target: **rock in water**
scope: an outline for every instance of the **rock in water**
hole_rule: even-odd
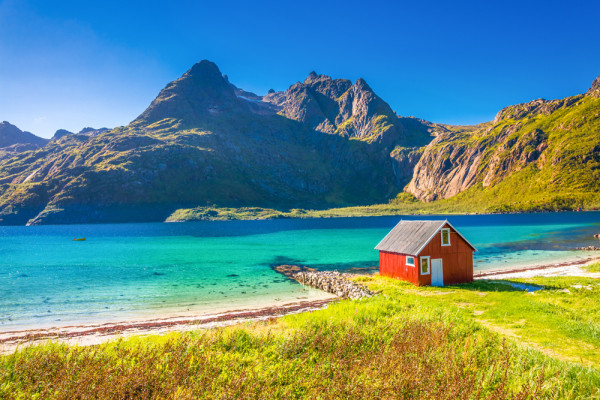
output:
[[[292,279],[296,279],[293,276],[300,272],[311,272],[316,271],[315,269],[301,265],[289,265],[285,264],[287,265],[279,265],[272,268],[277,272],[282,274]]]

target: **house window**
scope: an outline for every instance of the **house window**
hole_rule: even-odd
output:
[[[430,273],[430,256],[425,256],[420,258],[420,267],[421,275],[429,275]]]
[[[406,265],[409,266],[415,266],[415,262],[414,257],[410,256],[406,256]]]
[[[450,229],[448,228],[444,228],[442,229],[441,230],[441,245],[444,246],[450,246]]]

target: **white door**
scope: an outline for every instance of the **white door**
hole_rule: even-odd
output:
[[[443,281],[443,270],[442,259],[432,259],[431,262],[431,285],[434,286],[444,286]]]

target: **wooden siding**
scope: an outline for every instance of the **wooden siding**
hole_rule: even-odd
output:
[[[436,259],[442,259],[444,285],[459,283],[469,282],[473,281],[473,250],[453,229],[446,225],[445,227],[450,228],[450,246],[441,246],[441,232],[437,233],[421,252],[418,256],[430,256],[431,260]],[[419,285],[431,285],[431,275],[419,275]]]
[[[420,286],[431,284],[431,275],[420,275],[420,257],[425,256],[430,256],[430,260],[438,259],[442,259],[444,285],[468,282],[473,282],[473,250],[467,242],[453,229],[448,225],[443,226],[450,229],[450,246],[441,246],[441,232],[438,232],[433,238],[415,258],[415,267],[405,265],[406,255],[388,252],[380,251],[380,274],[386,276],[404,280]]]
[[[379,256],[380,274],[389,277],[408,281],[416,285],[419,285],[418,262],[417,257],[415,257],[415,266],[410,266],[406,265],[406,255],[382,251],[380,251]]]

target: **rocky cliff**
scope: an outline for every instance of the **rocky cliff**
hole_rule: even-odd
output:
[[[347,79],[334,79],[325,75],[319,75],[312,71],[303,82],[299,82],[289,88],[284,92],[277,92],[266,95],[263,100],[276,106],[280,114],[286,117],[306,124],[316,131],[357,139],[386,146],[424,145],[431,140],[432,124],[422,121],[416,126],[399,118],[389,105],[378,96],[363,79],[359,79],[353,84]]]
[[[596,79],[592,87],[586,94],[550,101],[540,99],[502,109],[492,122],[472,127],[452,128],[438,135],[424,150],[422,156],[416,165],[413,176],[406,190],[425,202],[450,198],[467,190],[492,193],[496,196],[506,193],[516,193],[515,184],[522,185],[519,190],[527,195],[568,193],[591,194],[600,190],[600,103],[599,95],[600,79]]]

